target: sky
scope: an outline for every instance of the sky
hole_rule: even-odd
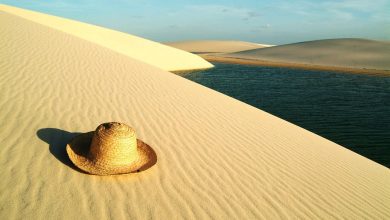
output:
[[[277,45],[311,40],[335,38],[362,38],[382,40],[390,40],[390,0],[291,0],[287,1],[275,0],[219,0],[209,1],[201,0],[195,1],[173,0],[39,0],[0,0],[1,3],[77,20],[117,30],[160,42],[190,40],[238,40]]]

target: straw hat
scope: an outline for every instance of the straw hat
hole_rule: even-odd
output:
[[[156,163],[157,157],[152,148],[137,138],[134,129],[125,124],[116,122],[111,122],[99,125],[96,130],[78,135],[67,144],[66,149],[68,155],[70,159],[78,168],[89,173],[97,175],[107,175],[120,174],[143,171],[152,166]]]

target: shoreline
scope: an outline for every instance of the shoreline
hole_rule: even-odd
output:
[[[0,123],[1,152],[2,175],[0,202],[1,206],[0,219],[51,219],[59,217],[65,219],[170,219],[174,217],[185,219],[297,219],[301,218],[390,219],[390,187],[390,174],[389,169],[342,146],[291,123],[238,100],[169,72],[156,65],[152,65],[139,58],[161,50],[159,44],[151,44],[147,47],[140,41],[133,41],[135,57],[118,51],[126,41],[118,41],[118,32],[106,30],[105,40],[95,33],[102,31],[100,27],[90,26],[90,34],[75,21],[62,23],[54,27],[36,21],[38,16],[23,17],[5,12],[0,5],[0,72],[0,116],[6,123]],[[78,134],[87,132],[106,122],[122,122],[134,128],[137,139],[152,147],[157,155],[157,163],[149,169],[128,175],[98,176],[77,171],[66,153],[66,145]],[[170,54],[162,51],[163,59],[156,64],[174,64],[184,61],[176,53]],[[53,24],[59,19],[48,16],[46,22]],[[164,59],[172,62],[164,63]]]
[[[210,54],[197,54],[204,59],[210,62],[217,62],[235,64],[239,64],[257,66],[285,67],[299,69],[312,70],[316,70],[342,72],[362,74],[377,75],[386,76],[390,76],[390,70],[363,69],[343,67],[331,66],[316,65],[310,64],[292,63],[261,60],[248,59],[228,57],[220,57],[214,56]]]

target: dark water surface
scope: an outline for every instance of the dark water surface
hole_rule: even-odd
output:
[[[213,63],[216,67],[206,71],[182,74],[183,77],[228,95],[291,122],[339,144],[355,152],[373,160],[385,166],[390,168],[390,77],[358,74],[311,70],[304,70],[274,67],[261,67],[231,64]]]

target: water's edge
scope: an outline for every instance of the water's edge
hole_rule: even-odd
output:
[[[284,119],[344,146],[353,151],[390,168],[390,77],[312,70],[303,70],[281,67],[266,67],[219,63],[213,63],[216,68],[195,72],[183,73],[181,76],[235,98]]]

